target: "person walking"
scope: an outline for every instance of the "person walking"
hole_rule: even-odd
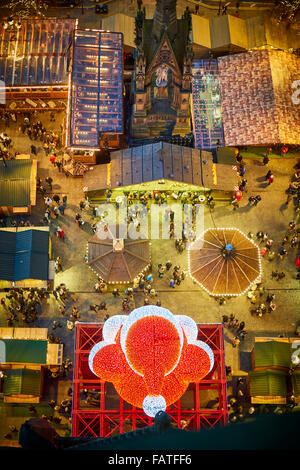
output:
[[[64,194],[62,197],[63,204],[64,208],[66,208],[67,202],[67,195]]]
[[[45,177],[45,180],[48,184],[51,191],[52,191],[52,185],[53,179],[51,177],[47,177],[46,179]]]
[[[45,203],[48,207],[49,209],[50,204],[51,206],[52,200],[52,199],[48,197],[46,197],[44,198],[45,202]]]
[[[36,146],[32,144],[31,147],[31,152],[33,155],[37,155],[37,151]]]
[[[268,184],[269,186],[272,182],[273,184],[274,178],[273,174],[271,174],[268,179]]]
[[[240,343],[239,337],[237,335],[232,341],[232,345],[234,348],[238,346]]]
[[[258,195],[254,197],[254,205],[257,206],[257,204],[261,201],[261,197],[262,196]]]
[[[59,211],[61,215],[65,215],[64,214],[65,207],[62,205],[61,204],[58,208]]]
[[[60,200],[60,199],[59,195],[55,194],[53,197],[53,199],[59,206]]]
[[[267,165],[268,164],[270,159],[269,158],[267,154],[265,155],[264,156],[263,161],[263,165]]]
[[[57,206],[56,205],[53,209],[54,214],[57,220],[58,216],[59,218],[60,212],[61,211],[59,211]]]

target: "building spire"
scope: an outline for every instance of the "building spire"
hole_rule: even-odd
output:
[[[177,0],[156,0],[156,6],[153,21],[153,27],[152,32],[159,42],[162,35],[167,29],[171,34],[175,34],[177,29],[177,21],[176,6]]]

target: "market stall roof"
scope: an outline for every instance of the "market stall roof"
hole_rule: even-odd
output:
[[[7,339],[0,339],[0,363],[3,364],[8,363],[12,363],[43,364],[47,364],[47,347],[48,343],[47,340],[29,340]]]
[[[95,167],[84,176],[84,182],[88,192],[108,188],[116,188],[125,186],[136,185],[147,182],[164,180],[213,189],[219,189],[225,191],[233,191],[234,185],[237,184],[237,174],[233,171],[231,165],[214,164],[210,153],[196,149],[162,142],[124,149],[111,153],[111,163],[107,165],[99,165]],[[160,186],[163,191],[163,185],[158,185]]]
[[[108,234],[109,238],[101,240],[96,233],[88,243],[88,265],[107,282],[111,283],[132,282],[134,278],[144,270],[150,263],[150,244],[149,240],[145,239],[134,240],[130,239],[122,239],[116,238],[109,229]]]
[[[5,371],[5,376],[3,386],[3,396],[18,395],[27,395],[40,396],[41,392],[42,375],[40,370],[24,369],[13,369]]]
[[[291,363],[291,358],[292,352],[291,347],[291,343],[288,343],[276,341],[267,341],[265,342],[255,342],[254,347],[255,367],[282,367],[289,368]]]
[[[300,58],[291,53],[274,50],[257,50],[244,53],[231,55],[218,58],[218,67],[220,86],[225,146],[264,145],[280,143],[300,145],[300,107],[294,104],[292,100],[293,90],[293,83],[298,79],[300,72]]]
[[[49,280],[49,247],[50,239],[49,230],[41,230],[30,228],[18,231],[7,229],[0,229],[0,280],[13,282],[25,279],[32,279]]]
[[[253,241],[246,237],[239,229],[233,228],[209,228],[203,232],[203,234],[191,244],[188,250],[189,273],[194,280],[211,295],[218,296],[236,296],[245,293],[251,286],[261,275],[261,270],[260,251]]]
[[[4,81],[6,87],[32,86],[63,85],[67,85],[67,68],[70,57],[70,46],[72,39],[72,34],[76,26],[76,19],[60,19],[56,18],[38,19],[31,18],[29,19],[22,19],[20,30],[5,29],[3,23],[0,27],[0,80]]]
[[[218,64],[217,60],[204,59],[194,61],[192,71],[192,116],[194,132],[195,148],[210,149],[224,145],[222,116],[221,111],[221,99],[218,72]]]
[[[283,371],[271,369],[265,370],[249,371],[250,389],[250,397],[264,397],[268,396],[279,397],[286,397],[287,393],[287,388],[286,373]]]
[[[102,22],[102,28],[109,31],[120,32],[123,34],[123,41],[125,46],[129,46],[133,48],[136,48],[135,41],[135,36],[134,32],[135,28],[135,18],[131,16],[126,15],[122,13],[116,13],[118,14],[111,15],[107,17],[103,17]]]
[[[123,58],[122,54],[123,40],[121,33],[90,30],[76,30],[74,36],[73,61],[71,84],[71,93],[69,100],[68,144],[73,148],[99,149],[99,133],[123,133]]]
[[[20,207],[29,206],[31,201],[30,195],[31,195],[31,175],[33,160],[23,159],[20,160],[14,159],[12,160],[6,160],[6,166],[2,162],[0,165],[0,206],[7,206]]]
[[[293,395],[298,398],[297,402],[299,402],[300,392],[300,369],[298,369],[294,371],[291,376],[293,389]]]

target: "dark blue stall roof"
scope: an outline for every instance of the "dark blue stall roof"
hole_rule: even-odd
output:
[[[30,279],[49,280],[49,231],[35,230],[30,229],[18,232],[12,232],[4,230],[0,230],[0,280],[4,280],[14,282],[26,279]]]

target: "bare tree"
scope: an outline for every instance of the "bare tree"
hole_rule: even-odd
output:
[[[275,3],[277,3],[276,7],[277,13],[278,23],[285,21],[289,22],[290,23],[295,23],[299,22],[300,16],[300,0],[279,0]]]
[[[11,15],[21,18],[33,17],[37,16],[44,17],[48,6],[44,0],[10,0],[7,6],[9,8]]]

